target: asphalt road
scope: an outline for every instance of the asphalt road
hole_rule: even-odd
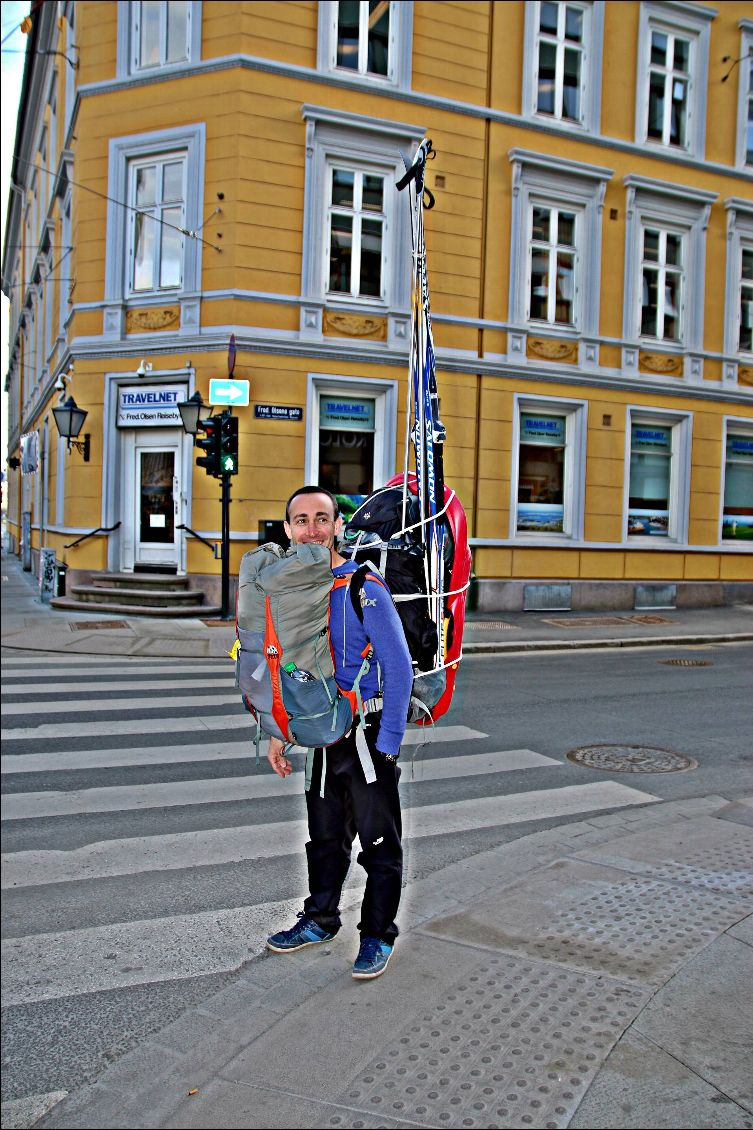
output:
[[[249,758],[248,730],[226,662],[58,660],[12,653],[3,666],[4,916],[3,1099],[75,1088],[97,1077],[108,1063],[193,1005],[231,983],[240,964],[259,953],[267,929],[287,925],[305,889],[301,781],[280,782]],[[407,883],[529,832],[629,805],[716,794],[734,799],[749,790],[753,725],[753,645],[521,653],[467,659],[460,670],[454,708],[426,746],[409,745],[403,757]],[[686,755],[698,765],[683,772],[625,772],[584,768],[566,759],[569,750],[596,744],[655,747]],[[361,878],[355,867],[349,879],[351,901],[357,900]],[[705,664],[676,666],[670,658]]]

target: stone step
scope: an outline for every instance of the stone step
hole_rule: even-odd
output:
[[[189,604],[198,605],[202,603],[204,595],[201,590],[166,590],[160,591],[138,588],[107,588],[100,586],[82,584],[70,586],[70,595],[82,604],[94,601],[104,604],[114,602],[126,605],[136,604],[157,607],[165,607]]]
[[[104,613],[110,615],[120,615],[126,617],[145,616],[169,618],[188,618],[212,619],[220,617],[221,607],[199,604],[172,606],[145,605],[90,601],[84,602],[68,597],[55,597],[50,602],[52,607],[59,610],[86,613]],[[228,624],[232,626],[233,621],[229,619]]]
[[[189,583],[189,577],[172,574],[140,573],[110,573],[105,572],[93,574],[89,580],[92,586],[114,589],[132,589],[162,591],[178,591],[185,590]]]

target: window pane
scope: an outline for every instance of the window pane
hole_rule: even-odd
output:
[[[746,124],[746,155],[745,162],[749,165],[753,165],[753,99],[749,99],[748,106],[748,120]]]
[[[318,483],[335,495],[366,496],[373,490],[374,432],[339,431],[322,427],[319,434],[319,472]]]
[[[688,73],[690,46],[689,42],[681,39],[675,39],[674,46],[673,70]]]
[[[382,221],[365,218],[362,222],[361,237],[361,273],[359,293],[365,296],[380,297],[381,291]]]
[[[516,530],[531,532],[563,532],[563,501],[566,417],[521,412],[518,460],[518,502],[516,520]]]
[[[546,320],[548,315],[548,273],[549,258],[546,253],[534,252],[532,256],[530,306],[530,318]]]
[[[332,204],[343,206],[353,208],[355,174],[351,171],[337,169],[333,169],[332,184]]]
[[[658,300],[658,271],[643,269],[642,289],[641,334],[655,336],[657,332]]]
[[[566,49],[564,55],[563,94],[563,117],[575,121],[580,121],[580,80],[581,52],[573,49]]]
[[[744,287],[741,292],[740,313],[740,322],[739,349],[746,352],[753,352],[753,290],[749,287]]]
[[[742,251],[742,265],[741,270],[743,280],[753,280],[753,249],[748,249],[744,248]]]
[[[181,233],[175,229],[182,223],[182,209],[164,209],[163,218],[167,226],[161,225],[162,251],[160,269],[160,287],[178,287],[181,283],[181,274],[183,239]]]
[[[153,288],[155,252],[155,230],[156,226],[152,216],[137,214],[134,218],[134,267],[133,290],[148,290]]]
[[[549,210],[533,207],[532,235],[534,240],[549,241],[550,219],[550,214]]]
[[[560,212],[558,219],[558,228],[557,239],[558,245],[571,246],[575,246],[575,214]]]
[[[164,202],[182,201],[183,197],[183,162],[173,162],[164,166],[163,181],[163,194],[162,198]]]
[[[554,114],[555,109],[555,80],[556,58],[556,45],[542,40],[539,45],[539,62],[537,108],[539,112]]]
[[[557,32],[558,8],[557,4],[552,2],[542,2],[540,8],[540,30],[554,34]]]
[[[370,74],[388,75],[389,25],[389,0],[370,0],[369,10],[368,54],[367,69]]]
[[[722,539],[753,540],[753,435],[728,433],[726,457]]]
[[[663,338],[671,340],[679,340],[680,282],[678,275],[667,272],[665,281],[664,296],[664,317]]]
[[[359,18],[359,0],[340,0],[338,7],[338,31],[337,54],[337,66],[358,70]]]
[[[169,0],[167,7],[167,62],[175,62],[187,59],[188,55],[188,3],[184,0]]]
[[[139,167],[136,172],[136,195],[135,204],[139,207],[153,205],[156,199],[156,166]]]
[[[352,218],[333,214],[331,222],[330,269],[329,289],[333,291],[350,293],[351,287],[352,222]]]
[[[174,453],[166,451],[141,452],[140,469],[140,541],[150,543],[172,543],[174,539]]]
[[[666,65],[667,59],[667,49],[668,43],[667,36],[663,33],[653,31],[651,41],[651,63],[655,63],[661,65]]]
[[[574,320],[572,316],[573,294],[574,258],[572,254],[559,252],[557,258],[556,301],[555,322],[569,324]]]
[[[583,14],[581,10],[576,8],[566,7],[566,14],[565,38],[571,41],[578,42],[582,42],[583,34]]]
[[[644,229],[643,237],[644,239],[644,247],[643,256],[646,261],[658,262],[659,258],[659,250],[660,232],[649,229]]]
[[[362,203],[362,207],[364,211],[377,212],[382,212],[383,208],[383,177],[368,175],[365,174],[363,178]]]
[[[159,45],[160,25],[160,5],[158,0],[141,0],[141,24],[140,67],[158,66],[160,62],[160,49]]]
[[[670,130],[670,143],[679,146],[684,146],[686,133],[685,129],[687,109],[687,81],[675,79],[672,84],[672,100]]]
[[[662,74],[653,72],[650,75],[648,121],[647,131],[649,137],[662,139],[663,135],[665,79]]]
[[[672,436],[671,428],[638,424],[631,427],[631,451],[629,497],[628,536],[668,536]]]
[[[681,256],[682,240],[680,236],[672,233],[667,233],[666,244],[666,261],[668,265],[679,265],[681,262]]]

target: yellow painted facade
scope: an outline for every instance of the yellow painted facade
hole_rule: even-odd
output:
[[[149,452],[173,450],[174,542],[161,561],[212,589],[221,565],[186,528],[215,543],[220,529],[219,484],[194,465],[195,452],[176,420],[162,429],[121,421],[118,398],[129,388],[208,394],[210,379],[224,376],[230,334],[237,338],[236,378],[250,381],[250,405],[238,408],[241,472],[232,480],[231,573],[260,536],[259,522],[280,518],[289,492],[321,471],[316,459],[327,425],[322,397],[332,394],[373,405],[374,462],[366,467],[368,489],[402,469],[409,327],[407,201],[392,188],[404,151],[428,135],[437,154],[426,175],[437,206],[425,214],[433,323],[446,446],[445,475],[466,506],[476,576],[492,595],[509,582],[753,582],[751,543],[740,538],[752,470],[735,470],[735,536],[722,536],[723,510],[732,507],[727,437],[753,438],[753,352],[745,335],[748,248],[753,258],[753,164],[745,129],[751,77],[721,61],[743,57],[753,42],[750,4],[731,0],[719,5],[577,0],[555,6],[563,26],[550,35],[541,5],[516,1],[377,4],[390,18],[388,74],[358,71],[342,64],[337,3],[232,0],[183,5],[190,17],[183,58],[145,64],[137,4],[76,0],[58,20],[42,5],[30,34],[2,287],[11,302],[8,529],[12,546],[34,568],[41,545],[78,575],[161,565],[157,525],[145,533],[143,508]],[[385,178],[379,296],[337,290],[328,272],[337,206],[329,194],[332,167]],[[133,287],[137,169],[183,161],[181,283]],[[646,53],[666,33],[688,44],[685,137],[650,138]],[[667,533],[630,534],[632,430],[640,424],[665,433]],[[562,531],[527,529],[520,519],[529,489],[537,506],[542,447],[526,440],[527,417],[558,419]],[[63,387],[87,413],[90,461],[62,447],[51,415]],[[582,48],[577,115],[567,117],[561,69],[550,76],[562,109],[549,112],[545,52]],[[574,216],[574,267],[557,292],[549,282],[569,254],[566,241],[535,244],[532,224],[537,214]],[[662,334],[644,331],[646,279],[657,279],[656,316],[666,320]],[[547,255],[547,315],[534,317],[535,271]],[[300,419],[257,419],[255,405],[300,409]],[[581,20],[580,41],[562,38],[567,12]],[[659,232],[658,259],[649,258],[646,232]],[[671,287],[681,310],[673,326]]]

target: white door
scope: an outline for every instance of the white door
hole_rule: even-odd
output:
[[[172,571],[180,567],[180,551],[182,531],[177,529],[180,520],[180,444],[164,429],[143,429],[136,432],[134,448],[134,483],[132,513],[134,556],[133,565],[163,566]]]

